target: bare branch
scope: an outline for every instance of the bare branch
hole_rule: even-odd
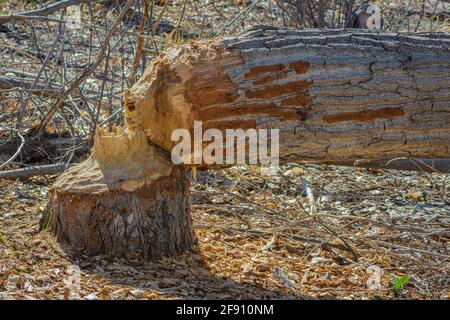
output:
[[[10,158],[2,164],[0,166],[0,170],[4,168],[16,158],[21,152],[25,144],[25,140],[23,136],[19,132],[17,133],[21,140],[21,143],[19,147],[12,157]]]
[[[63,0],[40,9],[32,10],[10,15],[0,15],[0,25],[11,22],[15,21],[31,19],[39,19],[36,17],[41,17],[46,16],[61,9],[65,8],[72,5],[76,5],[93,2],[92,0]]]
[[[71,84],[64,92],[55,104],[51,111],[48,114],[42,121],[38,127],[37,131],[38,135],[42,134],[45,128],[48,123],[53,117],[58,109],[61,108],[68,96],[102,63],[106,56],[107,47],[109,46],[109,42],[120,23],[123,17],[128,10],[131,6],[134,0],[128,0],[126,4],[120,13],[115,20],[112,26],[104,40],[100,51],[99,56],[95,62],[89,67],[84,70]]]
[[[54,174],[62,172],[68,167],[74,166],[74,164],[67,165],[66,163],[59,163],[55,164],[38,166],[35,166],[24,168],[0,172],[0,179],[7,179],[28,178],[34,176],[38,176]]]

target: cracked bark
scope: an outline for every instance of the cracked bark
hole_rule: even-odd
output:
[[[448,158],[450,135],[450,35],[443,33],[385,33],[357,30],[258,30],[239,37],[223,40],[193,42],[172,49],[155,61],[138,83],[126,93],[127,117],[130,130],[144,130],[152,142],[169,151],[176,142],[171,141],[171,132],[177,128],[193,129],[194,120],[203,121],[203,131],[209,128],[256,128],[280,128],[280,154],[282,162],[302,160],[327,161],[344,161],[390,159],[401,157],[432,158]]]

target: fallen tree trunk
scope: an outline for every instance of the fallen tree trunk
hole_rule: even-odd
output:
[[[232,39],[196,42],[172,49],[153,63],[138,83],[125,95],[128,124],[131,131],[145,130],[150,140],[169,152],[177,142],[171,141],[171,134],[177,127],[193,131],[194,121],[202,121],[204,130],[211,128],[226,129],[255,129],[276,128],[280,130],[280,161],[311,160],[353,161],[360,159],[391,159],[401,157],[448,158],[450,134],[450,35],[441,33],[431,34],[399,34],[336,30],[327,31],[268,30],[252,32],[246,36]]]
[[[240,37],[223,40],[198,41],[172,48],[154,62],[132,89],[125,94],[128,133],[107,134],[98,129],[92,154],[88,160],[64,173],[54,185],[47,215],[43,219],[43,226],[47,221],[60,240],[72,244],[78,253],[97,254],[111,252],[115,255],[128,257],[134,253],[146,259],[156,259],[165,254],[172,255],[192,246],[194,242],[189,214],[187,183],[183,168],[170,163],[170,153],[176,142],[171,139],[172,131],[182,128],[193,132],[195,121],[202,121],[204,129],[262,129],[275,128],[280,130],[280,157],[282,162],[303,160],[326,161],[354,161],[360,159],[371,160],[404,157],[447,158],[450,134],[450,34],[394,34],[339,30],[329,31],[259,30]]]

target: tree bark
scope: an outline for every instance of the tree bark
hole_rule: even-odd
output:
[[[153,63],[138,83],[125,94],[127,121],[130,130],[144,130],[151,141],[169,152],[177,142],[171,141],[171,134],[174,129],[183,128],[193,131],[193,121],[203,121],[203,130],[212,129],[280,128],[280,157],[282,162],[301,160],[328,161],[344,161],[390,159],[401,157],[430,158],[449,158],[450,126],[450,35],[443,33],[398,34],[353,30],[267,30],[252,31],[244,36],[222,40],[199,41],[172,48]]]
[[[125,258],[131,260],[156,260],[166,255],[172,256],[192,247],[195,241],[189,207],[189,182],[183,168],[173,166],[168,158],[149,145],[144,133],[140,132],[129,135],[122,132],[109,134],[98,128],[92,153],[89,159],[63,173],[52,187],[48,207],[41,220],[41,229],[50,229],[56,234],[58,241],[68,245],[69,252],[76,255],[104,255]]]
[[[388,169],[408,171],[412,171],[432,173],[441,173],[446,174],[450,173],[450,159],[412,159],[396,158],[398,159],[382,160],[372,160],[350,161],[338,162],[340,161],[327,161],[317,163],[319,164],[323,164],[343,166],[349,166],[357,168],[378,169]],[[308,163],[312,163],[309,160]]]

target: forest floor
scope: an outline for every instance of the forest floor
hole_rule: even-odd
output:
[[[38,232],[39,219],[46,205],[50,184],[54,179],[34,178],[28,181],[0,181],[0,298],[27,299],[115,299],[290,298],[343,298],[354,299],[395,298],[394,289],[395,279],[401,276],[409,276],[410,280],[399,293],[398,298],[446,299],[450,297],[450,282],[448,246],[450,223],[450,207],[446,175],[399,171],[358,169],[345,167],[291,164],[282,167],[282,173],[274,176],[261,176],[257,167],[236,167],[216,172],[201,171],[191,185],[191,205],[198,247],[176,258],[166,258],[157,263],[126,262],[111,256],[84,257],[73,260],[48,231]]]
[[[191,208],[198,244],[195,249],[175,258],[167,258],[157,263],[126,262],[111,256],[71,258],[67,248],[61,247],[50,232],[38,230],[39,221],[47,203],[49,190],[56,176],[36,177],[26,180],[0,180],[0,299],[102,299],[305,298],[388,299],[393,298],[450,299],[450,208],[448,174],[383,170],[371,170],[322,165],[290,164],[282,166],[280,174],[262,177],[257,167],[235,167],[217,171],[200,171],[191,182]],[[54,104],[59,93],[99,55],[102,42],[118,11],[98,5],[92,10],[83,9],[82,28],[62,32],[59,23],[61,12],[52,16],[56,21],[40,21],[19,23],[0,31],[1,76],[31,83],[36,79],[50,86],[40,95],[32,95],[25,89],[0,89],[0,147],[18,138],[19,129],[23,133],[42,119]],[[88,144],[97,123],[123,125],[121,93],[130,85],[127,77],[133,60],[139,22],[130,15],[114,36],[108,50],[108,58],[80,86],[79,96],[71,96],[46,129],[55,136],[74,139],[66,146],[57,148],[42,146],[16,159],[4,170],[19,169],[25,166],[83,160],[87,152],[78,152]],[[257,5],[252,11],[226,1],[189,1],[183,18],[182,5],[169,6],[161,21],[172,27],[182,20],[181,28],[186,36],[211,37],[215,35],[234,34],[257,24],[281,25],[277,8]],[[394,8],[385,17],[386,30],[419,31],[450,31],[450,22],[419,20],[419,14],[399,19],[399,11],[410,8],[405,0],[377,1],[382,9]],[[171,42],[164,36],[150,37],[147,31],[146,37],[162,50]],[[157,52],[152,43],[145,50],[148,65]],[[10,158],[20,144],[14,145],[9,155],[0,154],[0,163]],[[402,276],[411,277],[402,289],[398,280]],[[18,111],[24,109],[24,118],[16,124]],[[448,10],[447,4],[439,3],[439,9]],[[9,11],[0,6],[0,13],[5,14]],[[423,1],[411,1],[420,7]],[[25,8],[18,7],[13,10],[18,13]],[[163,10],[158,7],[154,17]]]

